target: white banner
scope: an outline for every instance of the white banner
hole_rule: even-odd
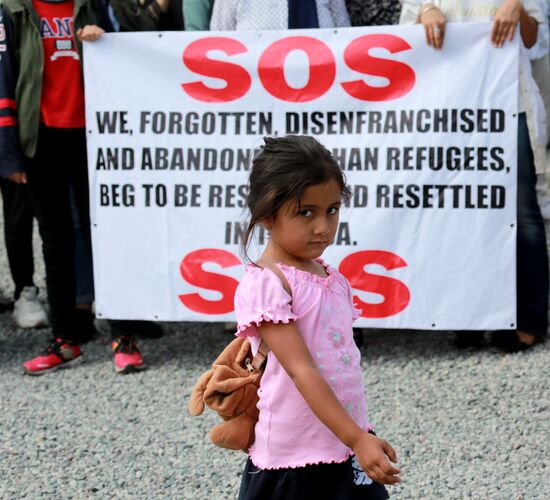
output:
[[[516,163],[519,37],[499,50],[489,43],[490,24],[448,25],[443,51],[427,46],[420,26],[253,32],[151,33],[108,34],[84,49],[92,228],[97,313],[100,318],[223,321],[233,320],[233,294],[243,270],[239,241],[245,222],[243,207],[249,165],[264,135],[311,134],[332,151],[340,163],[355,194],[349,207],[343,209],[336,243],[323,257],[347,276],[363,314],[358,326],[427,329],[494,329],[515,327]]]

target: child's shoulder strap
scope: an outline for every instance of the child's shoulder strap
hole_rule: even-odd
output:
[[[279,267],[275,264],[270,263],[267,265],[262,264],[264,265],[258,266],[267,269],[274,273],[280,280],[286,292],[290,295],[290,296],[292,300],[292,291],[288,282],[284,274]]]
[[[252,366],[258,371],[264,364],[268,354],[269,350],[267,346],[263,340],[261,340],[258,351],[254,357],[252,362]],[[285,290],[290,296],[292,302],[292,292],[287,280],[284,274],[278,266],[274,264],[258,266],[269,270],[272,272],[280,279]]]

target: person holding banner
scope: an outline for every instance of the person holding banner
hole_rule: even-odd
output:
[[[550,137],[550,34],[550,27],[547,19],[546,22],[539,24],[537,40],[536,44],[528,50],[531,63],[533,77],[541,93],[544,104],[545,112],[547,119],[547,136]],[[537,188],[538,198],[544,220],[550,220],[550,193],[547,172],[537,172]],[[542,12],[548,17],[549,11],[549,7],[546,0],[539,0],[539,5]],[[550,146],[550,142],[547,142],[547,147]]]
[[[345,27],[350,26],[349,16],[345,5],[344,0],[242,0],[215,0],[209,29],[218,31],[241,30],[265,30]]]
[[[3,58],[2,76],[11,80],[10,88],[2,89],[13,94],[14,123],[18,126],[9,137],[4,135],[5,145],[0,152],[0,164],[11,166],[11,172],[3,171],[11,180],[22,185],[27,184],[34,203],[42,239],[53,339],[45,353],[23,364],[27,373],[36,374],[70,364],[80,357],[78,332],[74,326],[75,305],[72,227],[69,197],[70,186],[74,184],[77,195],[79,211],[85,221],[87,210],[87,183],[85,163],[84,108],[79,56],[71,36],[69,23],[73,18],[73,6],[40,2],[35,6],[30,2],[8,1],[3,4],[2,26],[8,52],[15,55],[8,65]],[[47,31],[48,41],[40,39]],[[80,15],[85,17],[89,14],[83,9]],[[61,21],[66,24],[56,24],[55,19]]]
[[[497,331],[492,333],[490,344],[506,352],[525,350],[546,339],[548,326],[548,308],[549,278],[545,228],[536,192],[536,172],[543,172],[545,162],[546,128],[543,103],[537,87],[533,79],[527,49],[533,46],[537,39],[538,25],[546,21],[537,0],[441,0],[431,3],[420,3],[414,0],[404,0],[400,23],[405,24],[420,23],[424,26],[427,43],[439,51],[443,48],[446,22],[493,21],[491,43],[498,48],[512,40],[518,25],[522,42],[521,46],[519,80],[520,87],[518,129],[518,165],[517,232],[517,331]],[[472,344],[477,341],[472,336]]]
[[[388,443],[375,435],[367,419],[360,352],[353,342],[352,323],[360,314],[353,304],[350,286],[344,276],[319,258],[333,241],[338,227],[340,205],[352,196],[340,167],[329,151],[310,136],[288,136],[280,138],[266,138],[260,153],[253,161],[249,177],[247,205],[251,216],[242,241],[245,256],[257,226],[263,225],[270,235],[266,247],[259,259],[249,264],[235,294],[235,310],[238,322],[237,335],[249,338],[255,355],[262,341],[269,350],[259,390],[259,418],[255,426],[255,441],[249,449],[238,500],[325,498],[336,499],[388,499],[384,484],[398,484],[400,470],[390,463],[397,462],[396,453]]]
[[[351,25],[355,27],[360,26],[368,26],[391,25],[398,23],[401,10],[401,3],[397,0],[346,0],[346,4],[349,14]],[[364,337],[368,329],[364,328],[354,328],[354,339],[357,346],[361,348],[364,344]]]
[[[32,375],[39,375],[80,361],[82,334],[77,325],[75,309],[75,265],[74,250],[75,242],[71,204],[72,193],[84,241],[90,247],[90,233],[83,80],[81,64],[81,48],[75,37],[75,31],[88,24],[103,24],[113,11],[122,24],[131,25],[150,20],[149,12],[134,2],[114,0],[110,11],[89,0],[4,0],[1,34],[8,52],[15,56],[9,65],[2,59],[2,79],[11,82],[11,88],[1,88],[0,102],[11,97],[17,126],[17,134],[1,129],[3,147],[0,151],[0,164],[5,175],[15,182],[27,185],[33,201],[43,246],[50,317],[53,337],[45,352],[23,364],[25,372]]]
[[[215,0],[184,0],[182,5],[185,31],[208,31],[210,28],[210,23],[214,1]]]
[[[117,12],[112,8],[117,5],[107,0],[101,0],[102,10],[105,16],[102,25],[86,25],[76,32],[81,42],[92,42],[99,39],[106,32],[133,31],[144,31],[177,26],[180,15],[176,15],[174,21],[175,25],[169,25],[169,8],[175,4],[167,0],[140,1],[140,3],[149,15],[140,22],[126,23],[123,17],[121,21],[117,18]],[[146,337],[157,338],[163,335],[163,331],[159,324],[148,321],[126,320],[109,320],[112,339],[111,347],[113,352],[115,373],[124,374],[143,370],[147,367],[137,344],[136,336],[140,335]],[[93,281],[92,266],[92,254],[77,246],[77,257],[81,262],[81,272],[77,272],[77,286],[87,282]],[[93,288],[90,294],[93,298]],[[79,234],[77,230],[77,244]]]
[[[210,22],[210,29],[219,31],[250,30],[303,29],[337,27],[347,27],[351,24],[347,10],[343,0],[322,1],[318,0],[279,0],[267,2],[265,5],[258,1],[242,0],[216,0],[213,5],[213,9]],[[226,331],[234,330],[235,324],[227,321],[224,325]],[[358,331],[357,335],[362,345],[362,335]]]
[[[34,212],[27,185],[15,181],[19,178],[18,169],[22,160],[19,149],[14,145],[17,134],[17,121],[15,107],[15,89],[11,69],[14,57],[13,52],[6,42],[7,38],[13,36],[7,30],[11,28],[3,22],[3,12],[0,6],[0,150],[3,154],[0,158],[0,189],[2,193],[4,222],[4,237],[9,266],[15,289],[13,295],[15,303],[3,304],[2,312],[11,308],[13,312],[12,317],[17,326],[21,328],[32,328],[48,326],[47,314],[38,297],[38,289],[33,282],[34,264],[32,240]]]

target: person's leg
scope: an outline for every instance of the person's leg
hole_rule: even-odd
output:
[[[493,335],[492,344],[506,351],[515,351],[527,348],[531,345],[546,338],[548,325],[549,266],[544,224],[536,194],[536,176],[526,121],[524,114],[520,114],[518,125],[518,181],[517,216],[517,332],[501,332]]]
[[[523,350],[546,338],[548,326],[548,288],[549,284],[548,255],[546,244],[546,233],[536,193],[536,178],[533,157],[525,115],[520,113],[518,124],[518,165],[517,232],[517,330],[505,330],[492,332],[490,344],[508,353]]]
[[[84,129],[66,130],[71,146],[71,156],[73,164],[70,180],[70,192],[71,212],[75,237],[74,243],[75,255],[76,303],[77,307],[90,309],[94,299],[93,267],[90,228],[89,209],[89,197],[85,134]]]
[[[80,221],[80,216],[74,200],[74,195],[71,187],[71,205],[73,224],[75,236],[75,253],[76,305],[74,322],[76,331],[78,332],[80,343],[85,343],[90,341],[98,334],[94,324],[94,316],[92,310],[94,295],[93,269],[91,249],[85,240]]]
[[[70,205],[68,172],[70,165],[64,155],[68,153],[63,134],[61,130],[41,126],[35,159],[27,162],[27,175],[29,190],[34,204],[42,242],[46,274],[46,280],[53,336],[67,340],[73,340],[74,334],[72,322],[75,300],[74,257],[74,235]]]
[[[75,295],[76,308],[74,314],[75,334],[80,343],[89,342],[97,333],[93,321],[92,306],[94,299],[93,267],[90,228],[88,175],[85,128],[64,130],[65,141],[68,145],[67,153],[71,163],[69,173],[71,213],[74,231],[75,273]]]
[[[74,208],[73,213],[80,231],[79,236],[83,250],[87,253],[87,265],[90,270],[92,269],[92,252],[90,226],[89,191],[87,157],[85,129],[84,128],[66,130],[65,132],[67,139],[70,143],[69,151],[71,156],[71,165],[69,182],[71,187],[71,192]],[[91,278],[93,282],[93,274]]]
[[[93,300],[93,274],[89,203],[89,189],[87,165],[85,129],[76,129],[66,133],[70,134],[71,153],[74,163],[70,180],[73,202],[73,217],[76,230],[76,271],[77,289],[80,285],[87,289],[87,293],[92,292]],[[115,355],[115,370],[119,373],[126,373],[143,369],[146,367],[138,348],[133,334],[126,321],[112,321],[110,326],[113,339],[112,347]],[[83,338],[87,329],[85,327],[81,332],[81,338]],[[77,317],[87,313],[77,310]],[[86,297],[81,296],[77,303]]]
[[[543,339],[547,336],[548,320],[549,268],[545,228],[536,193],[536,177],[532,150],[530,144],[525,117],[522,113],[519,120],[518,141],[518,218],[517,257],[518,331],[523,332]]]
[[[132,336],[143,338],[156,339],[161,337],[165,334],[160,323],[146,320],[114,320],[110,322],[111,326],[111,332],[113,339],[121,335]],[[236,328],[231,331],[232,334],[235,331]]]
[[[12,319],[19,328],[36,328],[48,326],[48,316],[38,296],[38,290],[33,281],[34,267],[32,243],[33,220],[34,216],[31,200],[27,186],[23,184],[18,184],[7,179],[0,179],[4,212],[4,233],[9,266],[15,289]]]
[[[24,287],[34,287],[33,277],[34,267],[32,242],[33,224],[33,210],[27,186],[13,182],[7,179],[0,179],[0,184],[3,200],[4,228],[5,241],[8,261],[11,274],[15,289],[13,298],[17,300]]]
[[[484,331],[464,330],[460,330],[455,332],[455,339],[454,343],[457,348],[462,349],[469,349],[467,348],[480,349],[486,346],[485,337]]]
[[[28,374],[37,375],[59,368],[68,366],[74,362],[79,361],[81,354],[74,326],[75,292],[74,261],[74,235],[70,204],[69,185],[69,171],[71,167],[67,141],[63,130],[41,126],[35,158],[26,162],[26,170],[29,189],[34,205],[42,242],[53,339],[45,353],[30,360],[22,365]]]
[[[33,280],[34,269],[32,239],[33,229],[33,209],[27,185],[18,184],[7,179],[0,179],[0,186],[3,198],[5,243],[10,270],[14,285],[14,304],[12,317],[17,326],[21,328],[33,328],[49,326],[47,314],[38,296],[38,290],[35,286]]]
[[[75,299],[77,307],[82,306],[91,306],[94,300],[94,292],[93,267],[91,249],[85,240],[86,236],[80,222],[80,217],[74,201],[74,196],[71,188],[71,207],[75,237],[75,266],[76,288],[76,297]]]

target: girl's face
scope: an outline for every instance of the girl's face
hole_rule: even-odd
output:
[[[339,211],[341,203],[341,188],[335,180],[331,179],[327,183],[309,186],[304,192],[299,205],[293,201],[289,201],[280,208],[274,217],[264,222],[265,227],[270,231],[269,247],[276,252],[278,258],[305,261],[320,257],[326,248],[333,242],[339,219]]]

